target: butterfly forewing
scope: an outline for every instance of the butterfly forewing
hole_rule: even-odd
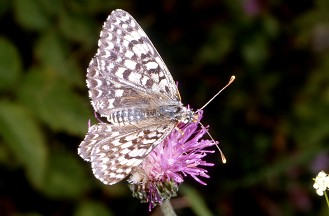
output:
[[[177,87],[169,71],[160,56],[147,36],[135,20],[126,12],[122,10],[114,10],[105,22],[103,26],[98,44],[99,47],[87,70],[87,85],[89,89],[89,96],[95,111],[110,121],[109,123],[99,123],[90,127],[87,134],[79,147],[78,153],[85,160],[91,162],[94,175],[105,184],[113,184],[125,178],[135,166],[139,165],[143,160],[158,144],[164,140],[173,129],[181,118],[182,105]]]
[[[107,115],[110,109],[121,107],[130,107],[132,103],[136,104],[143,98],[148,102],[153,101],[157,98],[162,98],[162,100],[175,101],[180,101],[179,93],[171,75],[158,53],[147,36],[135,20],[127,12],[120,10],[113,11],[104,24],[98,44],[99,46],[97,53],[89,65],[87,76],[87,82],[94,109],[102,115]]]

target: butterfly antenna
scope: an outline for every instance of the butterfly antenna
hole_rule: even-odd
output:
[[[205,129],[206,132],[214,143],[215,143],[215,145],[219,151],[221,156],[222,162],[225,164],[227,162],[226,158],[224,154],[218,145],[218,143],[219,142],[215,141],[206,128],[201,122],[197,122],[201,125],[201,127]]]
[[[202,110],[215,98],[226,88],[235,80],[235,76],[233,74],[230,79],[228,83],[220,90],[207,102],[200,108],[195,112],[197,113],[201,110]],[[207,131],[206,132],[214,143],[217,143],[215,144],[217,148],[220,153],[222,161],[225,164],[227,162],[226,158],[222,151],[218,145],[218,142],[213,139],[213,138],[205,127],[201,122],[198,122],[202,127],[203,128]]]
[[[228,83],[220,90],[206,103],[200,108],[195,112],[197,112],[204,109],[211,101],[215,98],[226,88],[235,80],[235,76],[234,75],[232,76],[231,77]]]

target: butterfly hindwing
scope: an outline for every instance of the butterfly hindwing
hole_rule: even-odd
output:
[[[94,175],[105,184],[114,184],[126,177],[134,167],[140,164],[148,153],[164,139],[172,130],[175,126],[175,124],[166,122],[166,124],[156,124],[149,126],[146,128],[137,128],[131,125],[123,126],[117,126],[104,123],[100,123],[92,126],[86,136],[79,148],[79,155],[91,162]]]

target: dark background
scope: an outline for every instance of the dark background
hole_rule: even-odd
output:
[[[185,105],[189,104],[196,109],[200,107],[218,91],[234,73],[236,81],[213,101],[204,111],[203,124],[210,125],[210,132],[220,145],[228,160],[227,164],[222,164],[218,152],[207,157],[207,161],[216,163],[214,167],[208,168],[211,179],[204,179],[208,185],[204,187],[189,177],[181,186],[179,197],[171,200],[178,215],[289,215],[328,215],[325,199],[317,195],[312,187],[314,178],[320,170],[329,171],[329,2],[325,0],[304,1],[262,0],[149,1],[63,0],[0,0],[0,215],[74,215],[78,216],[99,215],[158,215],[158,208],[149,213],[147,205],[132,197],[125,181],[113,186],[102,185],[92,174],[90,164],[83,161],[77,154],[77,148],[87,131],[88,118],[95,122],[85,83],[86,68],[97,49],[97,41],[103,23],[112,10],[119,8],[126,10],[136,19],[148,35],[166,63],[175,80],[179,81],[179,88]]]

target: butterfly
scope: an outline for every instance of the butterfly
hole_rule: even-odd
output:
[[[107,123],[101,122],[89,127],[87,134],[79,146],[78,153],[85,161],[91,162],[93,175],[105,184],[112,185],[122,180],[130,174],[134,168],[139,165],[150,152],[169,135],[179,122],[187,123],[197,121],[198,110],[193,111],[187,107],[183,106],[177,86],[164,62],[148,37],[132,16],[120,8],[112,12],[104,23],[100,36],[97,53],[92,59],[87,70],[87,85],[92,106],[97,114],[107,118]]]

